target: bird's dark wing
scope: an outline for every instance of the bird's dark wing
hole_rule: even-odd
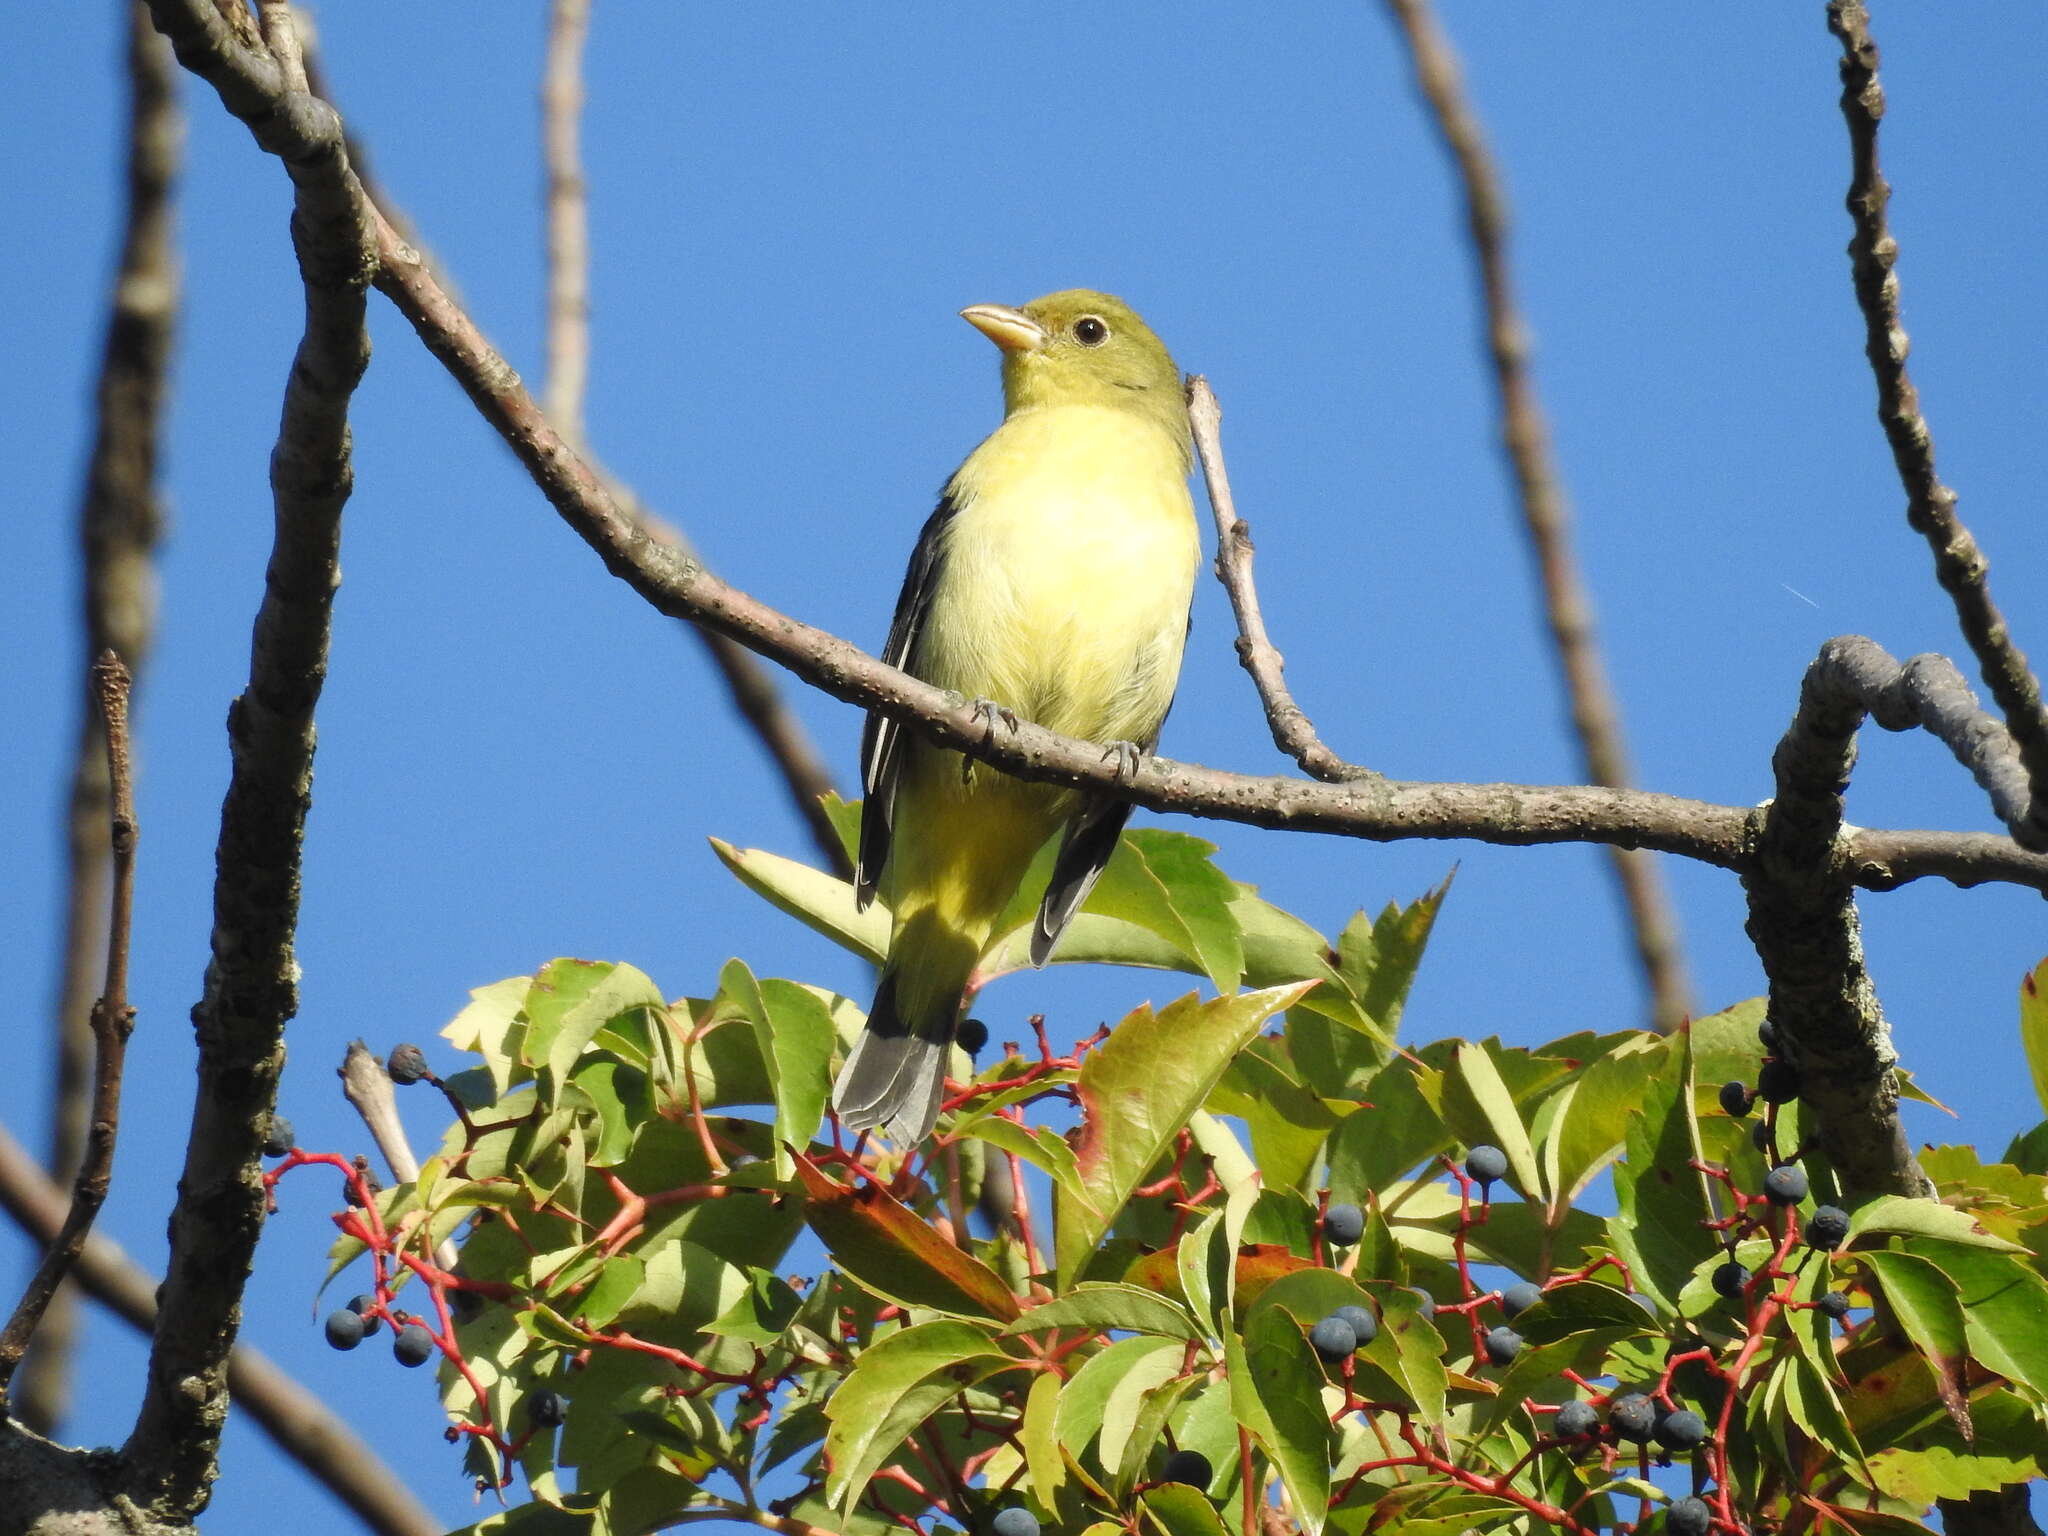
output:
[[[861,768],[865,796],[856,865],[857,905],[863,910],[871,902],[888,857],[893,830],[894,797],[903,749],[902,730],[896,722],[872,710],[866,716],[861,745]],[[911,557],[882,656],[888,664],[907,671],[943,569],[943,553],[949,526],[958,509],[950,485],[924,526]]]
[[[1044,967],[1061,933],[1080,909],[1113,854],[1133,806],[1128,801],[1101,798],[1088,801],[1067,827],[1031,934],[1030,955],[1033,966]]]

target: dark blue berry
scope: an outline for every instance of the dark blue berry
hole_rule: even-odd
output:
[[[557,1427],[564,1421],[565,1405],[560,1395],[550,1388],[540,1387],[534,1389],[525,1400],[528,1417],[534,1425],[545,1428]]]
[[[1715,1292],[1724,1298],[1732,1300],[1740,1299],[1749,1277],[1749,1271],[1739,1262],[1730,1260],[1717,1267],[1712,1273],[1711,1284]]]
[[[409,1322],[398,1328],[393,1347],[394,1358],[401,1364],[408,1367],[416,1367],[425,1363],[435,1352],[434,1340],[428,1330],[418,1322]]]
[[[1569,1438],[1585,1437],[1595,1433],[1598,1427],[1598,1415],[1592,1404],[1578,1400],[1572,1400],[1561,1405],[1554,1416],[1553,1431],[1558,1437]]]
[[[989,1038],[987,1026],[981,1020],[969,1017],[960,1024],[956,1034],[956,1041],[970,1057],[976,1056],[987,1043]]]
[[[1543,1292],[1542,1287],[1532,1282],[1523,1281],[1505,1288],[1500,1294],[1500,1307],[1505,1317],[1512,1319],[1542,1299]]]
[[[1464,1168],[1467,1175],[1484,1187],[1504,1178],[1508,1170],[1508,1161],[1504,1151],[1488,1144],[1471,1147],[1465,1160]]]
[[[1658,1417],[1656,1405],[1649,1396],[1639,1393],[1630,1393],[1613,1400],[1609,1406],[1608,1416],[1609,1422],[1619,1438],[1637,1444],[1647,1443],[1652,1436]]]
[[[1700,1498],[1688,1496],[1674,1501],[1667,1512],[1665,1528],[1668,1536],[1707,1536],[1711,1526],[1712,1514],[1709,1505]]]
[[[1038,1536],[1041,1528],[1040,1521],[1028,1508],[1020,1505],[1011,1505],[996,1512],[987,1528],[991,1536]]]
[[[1809,1180],[1804,1170],[1795,1164],[1784,1164],[1770,1170],[1764,1181],[1763,1193],[1772,1204],[1783,1206],[1795,1205],[1805,1198],[1809,1189]]]
[[[269,1118],[262,1147],[265,1156],[274,1158],[283,1157],[292,1151],[296,1145],[294,1128],[289,1118],[273,1113]]]
[[[1213,1479],[1213,1469],[1208,1458],[1197,1450],[1178,1449],[1168,1457],[1161,1472],[1161,1480],[1170,1483],[1180,1483],[1206,1490]]]
[[[1669,1450],[1680,1451],[1696,1447],[1705,1440],[1708,1428],[1700,1415],[1688,1409],[1680,1409],[1663,1415],[1656,1424],[1653,1433],[1658,1444]]]
[[[1764,1064],[1760,1072],[1757,1090],[1759,1098],[1770,1104],[1782,1104],[1798,1098],[1800,1083],[1798,1070],[1789,1062],[1778,1058]]]
[[[1338,1307],[1332,1315],[1346,1321],[1352,1328],[1358,1347],[1362,1348],[1376,1338],[1378,1330],[1378,1319],[1369,1309],[1355,1305],[1346,1305]]]
[[[360,1344],[367,1331],[363,1319],[354,1312],[345,1308],[329,1314],[325,1320],[324,1329],[327,1342],[337,1350],[352,1350]]]
[[[371,1293],[354,1296],[346,1305],[347,1309],[358,1316],[362,1324],[362,1337],[368,1337],[375,1335],[381,1326],[381,1319],[374,1315],[375,1297]]]
[[[416,1044],[402,1043],[392,1050],[386,1062],[387,1075],[398,1085],[408,1085],[431,1078],[433,1075],[424,1054]]]
[[[1719,1090],[1719,1102],[1724,1112],[1735,1118],[1743,1118],[1749,1114],[1753,1104],[1752,1091],[1748,1085],[1738,1080],[1724,1083]]]
[[[1750,1137],[1753,1146],[1759,1153],[1767,1153],[1771,1143],[1771,1128],[1767,1122],[1759,1120],[1752,1127]]]
[[[1332,1204],[1324,1214],[1323,1223],[1324,1235],[1334,1246],[1347,1247],[1357,1243],[1362,1237],[1365,1226],[1365,1216],[1359,1205],[1347,1204]]]
[[[1772,1020],[1766,1018],[1760,1022],[1757,1033],[1760,1045],[1767,1052],[1775,1052],[1779,1049],[1780,1039],[1778,1028]]]
[[[1515,1330],[1504,1325],[1495,1327],[1487,1333],[1484,1339],[1484,1351],[1489,1362],[1497,1366],[1505,1366],[1512,1363],[1522,1350],[1524,1343],[1522,1336]]]
[[[1851,1309],[1851,1304],[1847,1295],[1839,1291],[1828,1291],[1818,1298],[1816,1305],[1823,1314],[1832,1320],[1839,1321],[1846,1317]]]
[[[1356,1335],[1350,1324],[1342,1317],[1331,1315],[1323,1318],[1312,1327],[1308,1336],[1310,1344],[1321,1359],[1332,1363],[1344,1360],[1353,1354],[1358,1346]]]
[[[1836,1206],[1824,1205],[1816,1208],[1805,1227],[1804,1238],[1808,1246],[1827,1252],[1837,1250],[1847,1238],[1850,1222],[1847,1212]]]

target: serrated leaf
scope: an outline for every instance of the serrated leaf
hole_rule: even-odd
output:
[[[987,1329],[962,1321],[942,1320],[910,1326],[885,1337],[862,1352],[826,1405],[827,1500],[842,1509],[852,1507],[873,1475],[909,1433],[963,1388],[1019,1363],[1003,1352]]]
[[[1226,1066],[1271,1014],[1290,1005],[1306,990],[1306,983],[1201,1002],[1192,994],[1155,1013],[1148,1004],[1131,1013],[1084,1062],[1076,1084],[1084,1121],[1075,1153],[1080,1197],[1061,1201],[1056,1216],[1058,1276],[1062,1286],[1079,1272],[1138,1184],[1209,1094]]]
[[[1061,1380],[1052,1372],[1041,1372],[1034,1378],[1026,1399],[1019,1438],[1026,1469],[1034,1492],[1042,1505],[1050,1507],[1066,1479],[1064,1462],[1057,1433],[1055,1416],[1061,1392]]]
[[[534,1069],[546,1068],[557,1085],[567,1080],[577,1060],[598,1030],[614,1017],[636,1008],[665,1009],[665,999],[648,976],[630,965],[567,959],[552,960],[534,976],[523,1006],[528,1025],[520,1046],[521,1060]]]
[[[1987,1368],[2048,1398],[2048,1284],[2029,1264],[2015,1256],[1988,1251],[1980,1247],[1925,1239],[1910,1240],[1906,1252],[1935,1264],[1957,1289],[1970,1355]]]
[[[2035,969],[2023,977],[2019,991],[2020,1033],[2038,1100],[2048,1113],[2048,959],[2044,959]]]
[[[1162,828],[1146,827],[1126,830],[1087,903],[1088,911],[1125,920],[1157,936],[1197,962],[1222,994],[1236,991],[1245,967],[1242,938],[1231,904],[1236,896],[1236,885],[1211,862],[1216,846],[1189,834]]]
[[[1381,1326],[1378,1336],[1360,1353],[1402,1386],[1424,1424],[1432,1428],[1444,1422],[1450,1377],[1441,1361],[1447,1345],[1429,1318],[1423,1316],[1423,1297],[1415,1291],[1395,1288],[1380,1293]]]
[[[740,849],[715,837],[707,840],[720,861],[746,886],[774,906],[863,959],[878,964],[885,958],[893,925],[893,917],[885,904],[877,899],[864,911],[857,910],[854,886],[836,876],[761,849]]]
[[[1391,1063],[1372,1078],[1364,1090],[1370,1104],[1346,1116],[1331,1135],[1328,1148],[1328,1175],[1332,1200],[1363,1204],[1375,1191],[1384,1191],[1405,1173],[1449,1147],[1453,1135],[1432,1101],[1441,1093],[1424,1092],[1424,1079],[1436,1079],[1436,1071],[1404,1057]]]
[[[1059,1391],[1054,1420],[1058,1440],[1066,1450],[1078,1456],[1100,1433],[1106,1407],[1117,1383],[1133,1371],[1166,1371],[1183,1356],[1186,1346],[1174,1340],[1150,1336],[1139,1336],[1116,1341],[1086,1359]]]
[[[583,1294],[577,1305],[577,1310],[589,1328],[600,1329],[607,1327],[639,1289],[646,1270],[641,1260],[631,1255],[619,1254],[605,1261],[596,1279]]]
[[[1327,1515],[1334,1434],[1322,1394],[1325,1378],[1322,1366],[1298,1324],[1283,1307],[1263,1309],[1250,1320],[1241,1344],[1235,1334],[1225,1333],[1226,1356],[1236,1412],[1272,1460],[1293,1503],[1293,1514],[1306,1536],[1317,1536]]]
[[[755,1268],[748,1273],[746,1289],[740,1298],[704,1327],[705,1333],[737,1339],[764,1346],[773,1343],[782,1336],[801,1308],[803,1297],[780,1276]]]
[[[1847,1245],[1854,1247],[1861,1236],[1878,1234],[1930,1238],[1985,1247],[2011,1253],[2024,1253],[2022,1247],[1985,1230],[1969,1214],[1934,1200],[1892,1195],[1872,1200],[1852,1212]]]
[[[887,1300],[1004,1324],[1020,1316],[1019,1302],[999,1277],[978,1259],[945,1241],[924,1221],[881,1186],[870,1181],[851,1188],[840,1185],[800,1153],[794,1156],[795,1170],[810,1196],[804,1215],[845,1275]]]
[[[1669,1039],[1644,1036],[1640,1045],[1626,1045],[1593,1061],[1575,1081],[1570,1097],[1551,1133],[1555,1148],[1554,1186],[1549,1195],[1554,1211],[1567,1205],[1582,1192],[1587,1182],[1625,1146],[1629,1111],[1640,1101],[1642,1087],[1649,1077],[1666,1067],[1673,1048]]]
[[[1526,1201],[1542,1202],[1543,1191],[1534,1148],[1517,1104],[1491,1054],[1479,1042],[1459,1041],[1453,1070],[1445,1076],[1444,1117],[1469,1146],[1490,1140],[1507,1155],[1510,1182]]]
[[[1966,1438],[1971,1433],[1969,1408],[1963,1377],[1967,1335],[1959,1299],[1952,1281],[1935,1265],[1908,1252],[1870,1251],[1858,1256],[1877,1283],[1893,1314],[1935,1373],[1943,1405]]]
[[[1146,1401],[1155,1390],[1169,1385],[1181,1376],[1186,1351],[1160,1350],[1138,1358],[1118,1376],[1104,1399],[1097,1439],[1098,1461],[1111,1478],[1112,1495],[1120,1500],[1128,1495],[1130,1484],[1123,1481],[1131,1438],[1144,1420]],[[1166,1418],[1162,1412],[1151,1427],[1152,1442],[1136,1447],[1140,1456],[1149,1452]]]
[[[1687,1034],[1676,1036],[1678,1056],[1671,1070],[1651,1076],[1642,1086],[1640,1102],[1628,1120],[1625,1157],[1613,1170],[1619,1218],[1609,1223],[1609,1234],[1620,1257],[1628,1263],[1636,1285],[1666,1310],[1676,1310],[1676,1299],[1700,1262],[1715,1250],[1715,1240],[1700,1224],[1713,1218],[1701,1177],[1688,1164],[1699,1155],[1694,1103],[1694,1074]]]
[[[1147,1490],[1142,1499],[1143,1511],[1162,1536],[1231,1536],[1216,1508],[1202,1492],[1181,1483],[1165,1483]]]
[[[457,1047],[480,1055],[499,1097],[526,1075],[518,1050],[525,1026],[521,1011],[533,978],[519,975],[470,991],[471,1000],[440,1033]]]

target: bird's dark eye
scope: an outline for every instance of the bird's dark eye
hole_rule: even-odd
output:
[[[1072,334],[1083,346],[1094,347],[1102,345],[1109,337],[1109,328],[1103,320],[1094,316],[1084,316],[1075,323]]]

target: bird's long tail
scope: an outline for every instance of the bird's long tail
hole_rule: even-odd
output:
[[[904,923],[879,982],[864,1032],[843,1066],[834,1088],[834,1104],[843,1126],[855,1131],[881,1127],[901,1146],[913,1146],[930,1133],[938,1113],[962,997],[987,934],[964,931],[927,907]]]

